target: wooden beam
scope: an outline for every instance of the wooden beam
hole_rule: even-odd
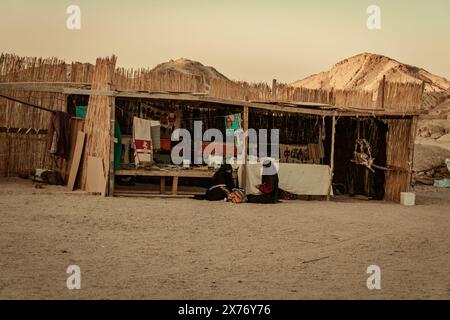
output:
[[[8,96],[1,94],[0,93],[0,97],[18,103],[35,108],[41,110],[53,113],[57,112],[56,111],[45,107],[40,106],[21,100]]]
[[[216,171],[208,170],[156,170],[134,169],[119,169],[115,171],[115,176],[138,176],[161,177],[173,177],[177,176],[179,177],[202,178],[212,178]]]
[[[28,135],[47,135],[48,129],[25,128],[14,128],[0,127],[0,133],[12,133]]]
[[[118,96],[117,91],[109,90],[93,90],[87,89],[67,88],[62,88],[62,93],[70,95],[79,95],[100,96]]]
[[[330,164],[330,179],[328,192],[327,196],[327,200],[328,202],[331,198],[332,186],[334,175],[334,161],[335,145],[336,125],[336,117],[337,116],[333,115],[332,120],[332,141],[331,145]]]
[[[320,110],[310,109],[306,108],[294,107],[279,105],[275,105],[259,103],[249,103],[248,106],[249,108],[256,109],[266,110],[274,112],[298,113],[301,114],[318,115],[323,116],[330,115],[330,111]]]
[[[194,195],[202,195],[205,193],[203,192],[179,192],[178,191],[176,195],[170,194],[163,194],[156,192],[137,192],[133,191],[129,190],[131,191],[116,191],[115,196],[118,197],[132,197],[153,198],[157,198],[172,199],[190,198]]]
[[[243,160],[243,165],[241,175],[240,188],[246,190],[247,170],[247,166],[248,144],[248,140],[249,118],[249,109],[247,105],[244,105],[243,110],[243,120],[244,142],[244,148],[243,153],[244,151]]]
[[[57,82],[59,81],[52,82],[39,81],[35,82],[3,82],[0,84],[5,85],[19,86],[17,85],[24,86],[45,86],[49,85],[54,87],[57,86],[73,86],[90,87],[91,83],[71,82],[66,82],[68,81],[62,82]]]
[[[448,115],[444,114],[440,115],[436,115],[424,114],[425,115],[420,115],[418,120],[448,120]]]
[[[0,89],[9,89],[18,90],[31,91],[40,92],[59,93],[63,93],[64,88],[63,87],[59,87],[47,85],[28,84],[18,83],[0,83]]]
[[[325,116],[331,116],[333,115],[345,117],[345,116],[350,117],[372,117],[376,116],[383,117],[397,117],[401,118],[415,116],[425,113],[422,111],[412,111],[404,112],[394,111],[372,110],[367,109],[367,110],[360,109],[354,110],[348,108],[339,110],[340,109],[332,110],[320,110],[307,108],[286,106],[284,105],[276,105],[260,103],[249,103],[248,106],[250,108],[266,110],[277,112],[293,113],[314,115]]]

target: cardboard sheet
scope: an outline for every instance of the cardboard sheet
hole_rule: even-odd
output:
[[[104,173],[103,162],[101,158],[89,156],[88,159],[87,177],[86,188],[87,191],[93,193],[99,193],[105,196],[106,190],[106,181]]]

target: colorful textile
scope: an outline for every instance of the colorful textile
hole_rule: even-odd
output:
[[[242,128],[242,121],[241,114],[233,114],[225,117],[225,122],[226,136],[234,136],[234,132],[237,130]]]
[[[229,193],[227,198],[227,202],[238,203],[243,203],[247,201],[245,191],[242,189],[234,189],[233,192]]]
[[[294,200],[298,197],[296,195],[289,192],[285,191],[281,189],[279,189],[279,198],[283,200]]]
[[[268,183],[262,184],[258,186],[259,191],[264,194],[267,194],[272,192],[274,188],[273,184],[269,182]]]
[[[323,144],[321,143],[319,144],[308,144],[309,159],[312,160],[313,163],[317,164],[321,164],[321,160],[325,157],[325,153]]]

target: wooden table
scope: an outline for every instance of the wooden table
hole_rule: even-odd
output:
[[[208,170],[189,169],[183,170],[163,170],[129,169],[119,169],[115,171],[115,176],[139,176],[156,177],[160,177],[160,193],[165,195],[166,189],[166,177],[173,177],[172,190],[172,195],[176,195],[178,191],[178,181],[180,177],[185,178],[212,178],[216,171]]]

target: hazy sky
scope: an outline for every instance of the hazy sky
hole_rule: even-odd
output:
[[[337,61],[362,52],[369,52],[383,54],[403,62],[422,67],[433,73],[450,78],[450,0],[314,0],[308,1],[298,0],[118,0],[0,0],[0,51],[31,56],[56,56],[69,61],[94,62],[96,57],[118,54],[118,65],[126,67],[152,67],[167,60],[185,57],[213,66],[232,79],[251,81],[270,81],[273,77],[284,82],[291,82],[328,69]],[[66,28],[66,9],[71,3],[81,7],[81,30],[71,31]],[[368,30],[366,23],[368,16],[365,9],[372,4],[381,6],[382,29],[378,31]]]

